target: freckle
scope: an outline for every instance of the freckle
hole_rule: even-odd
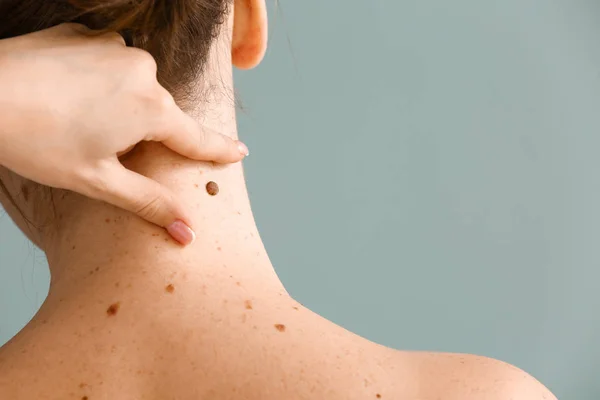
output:
[[[109,307],[106,312],[108,316],[112,316],[116,315],[119,310],[120,306],[120,302],[118,302],[109,306]]]
[[[167,238],[165,238],[164,241],[167,242],[170,240]]]
[[[223,249],[221,247],[217,247],[217,250],[220,251]]]
[[[173,284],[170,284],[166,286],[165,290],[169,293],[173,293],[175,288]]]
[[[127,288],[131,288],[132,286],[131,282],[130,284],[127,285]]]
[[[376,398],[378,398],[378,399],[383,397],[380,395],[382,394],[377,393],[379,394],[376,394]]]
[[[153,233],[152,236],[155,237],[159,236],[159,234],[157,233]]]
[[[198,184],[194,184],[194,185],[197,189],[199,186]]]
[[[81,400],[88,400],[88,396],[83,396]]]
[[[76,247],[74,244],[72,247],[72,250],[75,250],[76,248]]]
[[[80,383],[79,386],[79,388],[83,388],[87,386],[87,384],[85,383]]]
[[[42,323],[43,324],[47,324],[48,321],[47,320],[43,320]]]
[[[116,286],[118,288],[120,285],[119,281],[118,283],[117,281],[115,284],[115,288]]]
[[[27,202],[29,199],[29,191],[28,187],[24,184],[21,187],[22,195],[25,201]]]
[[[89,273],[89,275],[93,275],[94,274],[94,270],[91,270]]]
[[[285,325],[281,324],[275,324],[274,327],[280,332],[285,332],[286,328]]]
[[[110,219],[108,218],[106,218],[105,221],[106,223],[110,223]]]
[[[238,216],[239,215],[241,215],[243,214],[239,211],[237,211]]]
[[[245,303],[245,308],[249,310],[252,310],[253,308],[251,300],[246,300]]]
[[[293,309],[298,311],[300,309],[298,307],[294,306]]]
[[[95,270],[96,272],[99,271],[100,267],[96,267]]]
[[[219,187],[217,183],[213,181],[211,181],[206,184],[206,190],[209,195],[214,196],[218,194],[219,192]]]
[[[239,281],[237,282],[236,283],[237,286],[241,286],[241,284]]]

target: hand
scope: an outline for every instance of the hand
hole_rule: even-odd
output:
[[[24,177],[45,185],[74,191],[128,210],[153,223],[166,228],[174,238],[184,244],[192,243],[194,235],[184,207],[170,190],[150,179],[126,169],[117,158],[140,141],[158,141],[173,150],[192,159],[228,163],[240,161],[248,152],[243,144],[228,137],[205,129],[178,107],[170,93],[157,82],[155,61],[148,52],[127,46],[118,33],[96,34],[80,24],[63,24],[52,28],[26,35],[0,41],[0,164]]]

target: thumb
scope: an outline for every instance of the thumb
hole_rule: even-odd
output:
[[[100,200],[131,212],[145,220],[166,229],[173,238],[184,245],[190,245],[195,239],[195,234],[190,225],[189,219],[183,205],[171,190],[151,179],[127,169],[116,160],[103,166],[95,180],[96,182],[85,195]]]

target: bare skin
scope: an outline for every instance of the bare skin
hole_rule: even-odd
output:
[[[98,400],[119,399],[237,400],[314,399],[399,399],[416,400],[441,399],[530,400],[555,398],[544,386],[523,371],[496,360],[468,355],[398,351],[370,342],[316,315],[288,295],[270,262],[253,219],[240,163],[222,166],[185,159],[157,143],[143,143],[122,160],[127,167],[165,185],[190,204],[190,217],[196,229],[197,240],[183,249],[161,229],[121,209],[73,193],[54,200],[57,212],[54,226],[41,241],[48,258],[52,279],[49,296],[34,319],[0,351],[0,399]],[[224,132],[235,132],[235,114],[228,94],[216,95],[208,113],[195,113],[202,123]],[[214,63],[212,73],[231,87],[231,65]],[[224,43],[240,52],[246,66],[252,64],[252,54],[244,53],[243,47]],[[19,203],[26,210],[32,210],[35,195],[31,193]],[[23,227],[23,223],[5,199],[0,198],[13,218]],[[211,196],[205,185],[211,181],[218,184],[219,192]],[[20,188],[23,182],[9,181],[12,190]],[[227,60],[223,54],[214,59]],[[220,40],[228,41],[226,33]]]

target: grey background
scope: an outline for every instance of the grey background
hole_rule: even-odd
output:
[[[246,163],[251,197],[258,224],[275,267],[291,293],[308,307],[351,330],[380,343],[402,349],[420,349],[475,353],[499,358],[527,370],[548,386],[559,398],[600,399],[600,348],[597,344],[600,327],[598,283],[600,259],[600,182],[597,175],[600,119],[600,4],[591,0],[506,0],[502,1],[448,0],[281,0],[278,12],[271,6],[271,45],[265,61],[257,70],[237,74],[238,88],[246,110],[240,114],[240,133],[253,151]],[[46,295],[49,276],[43,258],[4,217],[0,225],[0,344],[6,341],[28,321]]]

